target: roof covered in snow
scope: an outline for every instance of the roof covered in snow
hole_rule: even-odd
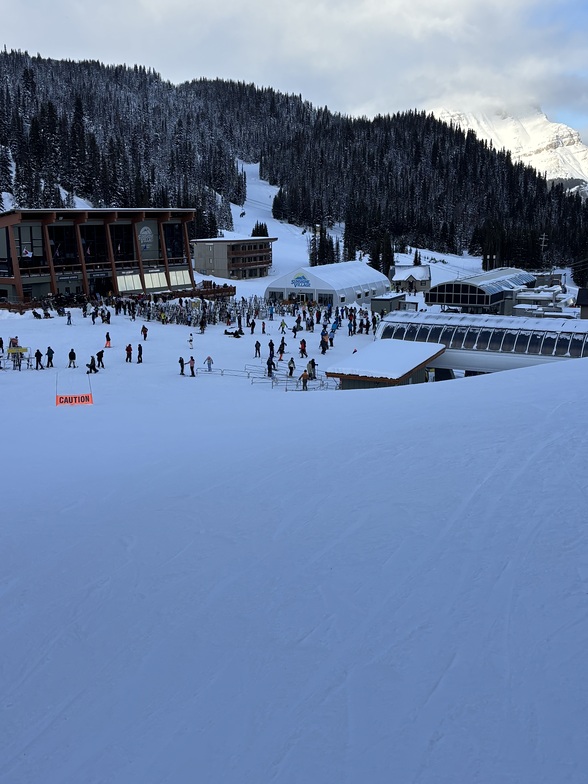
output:
[[[397,381],[431,361],[446,350],[443,344],[410,342],[391,339],[389,340],[375,340],[371,344],[352,354],[349,358],[327,368],[325,372],[329,376],[349,376],[353,377],[387,379],[393,381]]]
[[[425,281],[431,279],[430,265],[414,265],[395,266],[392,280],[395,281],[407,280],[412,277],[414,280]]]

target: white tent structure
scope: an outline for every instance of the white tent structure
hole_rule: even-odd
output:
[[[315,302],[321,305],[331,305],[335,306],[353,303],[364,304],[369,307],[371,298],[390,292],[391,286],[389,279],[384,275],[363,262],[357,261],[351,261],[312,267],[301,267],[272,281],[266,288],[265,297],[276,301],[293,300],[304,302]]]

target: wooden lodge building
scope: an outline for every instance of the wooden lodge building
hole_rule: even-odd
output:
[[[188,225],[194,218],[194,211],[189,209],[122,209],[14,209],[0,214],[0,302],[23,303],[40,300],[50,295],[124,295],[173,291],[192,292],[196,289],[191,259]]]

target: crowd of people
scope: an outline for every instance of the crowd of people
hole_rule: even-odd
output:
[[[254,359],[260,360],[268,378],[274,378],[280,367],[284,368],[284,377],[297,380],[303,390],[308,390],[308,383],[317,379],[317,363],[313,355],[309,357],[309,343],[317,339],[314,349],[323,356],[334,347],[337,335],[375,334],[379,319],[379,315],[354,307],[321,307],[304,303],[279,305],[255,297],[227,302],[211,302],[181,298],[159,302],[147,298],[138,302],[132,299],[120,298],[108,305],[81,305],[82,318],[90,318],[95,325],[100,319],[102,324],[111,325],[112,309],[115,316],[127,316],[132,322],[141,317],[140,338],[135,347],[131,341],[125,344],[123,357],[126,364],[143,364],[143,345],[147,340],[149,332],[148,322],[155,320],[162,325],[174,323],[191,326],[204,320],[203,333],[206,325],[216,323],[226,326],[224,334],[231,337],[244,337],[246,328],[256,339],[254,345]],[[94,374],[106,368],[104,357],[112,346],[110,330],[105,332],[104,346],[91,355],[85,365],[87,374]],[[29,366],[39,370],[54,367],[55,351],[50,345],[44,353],[39,347],[32,355],[28,354]],[[186,365],[192,378],[196,375],[197,364],[193,352],[194,336],[191,331],[188,338],[189,358],[179,357],[180,376],[186,375]],[[20,348],[10,356],[20,369],[23,354],[17,337],[10,339],[9,349]],[[271,333],[267,345],[267,358],[262,358],[262,344],[256,332],[261,320],[261,336]],[[78,368],[76,350],[70,348],[67,368]],[[211,373],[215,362],[209,353],[201,364]],[[298,349],[288,351],[287,336],[291,332]],[[296,352],[303,361],[300,375],[295,375],[298,369],[294,356]],[[74,326],[70,311],[66,311],[67,324]],[[4,343],[0,337],[0,357],[4,356]],[[268,326],[280,318],[276,331],[275,325]]]

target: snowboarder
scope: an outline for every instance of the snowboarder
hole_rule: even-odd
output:
[[[87,374],[96,373],[98,373],[98,370],[97,370],[95,357],[92,355],[90,359],[90,361],[87,365],[88,371],[87,369]]]
[[[266,362],[268,371],[268,377],[272,377],[272,372],[277,369],[273,360],[273,356],[271,353]]]
[[[212,364],[214,364],[213,360],[210,355],[204,360],[204,363],[205,365],[206,363],[208,372],[211,372]]]
[[[76,359],[76,355],[74,349],[72,348],[69,353],[68,356],[69,361],[68,368],[72,368],[70,367],[76,368],[76,364],[75,363]]]
[[[46,368],[53,367],[53,362],[54,350],[49,346],[47,349],[46,355],[47,359],[47,363]]]
[[[97,365],[98,368],[104,368],[103,358],[104,354],[104,350],[102,349],[98,351],[96,355]]]

